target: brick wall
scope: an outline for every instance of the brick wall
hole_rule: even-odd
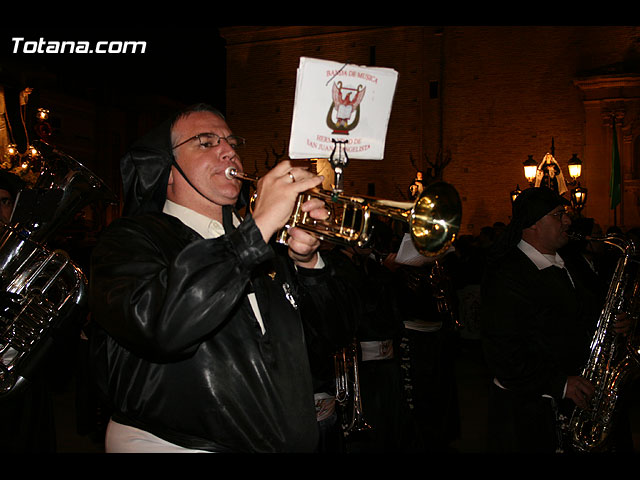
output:
[[[247,169],[263,175],[279,155],[286,155],[290,133],[297,65],[301,56],[393,68],[399,75],[386,142],[385,158],[381,161],[352,160],[347,168],[345,187],[348,193],[372,194],[383,198],[407,200],[407,188],[414,178],[416,167],[425,170],[442,154],[451,161],[444,170],[444,180],[453,184],[463,199],[463,221],[460,233],[477,234],[482,227],[497,221],[508,222],[510,213],[509,192],[517,186],[526,187],[521,164],[531,154],[538,162],[549,151],[553,138],[556,158],[564,168],[574,153],[584,160],[585,169],[608,177],[608,158],[585,158],[585,111],[581,93],[573,82],[581,73],[628,60],[640,36],[639,27],[417,27],[314,27],[230,27],[221,32],[227,43],[227,116],[234,131],[250,140],[244,160]],[[589,206],[609,201],[600,194],[591,196],[585,214],[589,216]],[[601,209],[602,216],[595,219],[606,228],[611,222],[611,216]],[[637,225],[638,209],[631,206],[624,212]]]

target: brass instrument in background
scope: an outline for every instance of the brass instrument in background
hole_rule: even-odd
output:
[[[336,388],[336,401],[339,407],[339,414],[343,435],[346,437],[358,432],[365,432],[373,428],[364,419],[362,403],[362,398],[360,390],[358,341],[354,340],[349,346],[343,348],[338,352],[334,354],[335,380]]]
[[[445,268],[440,261],[436,260],[434,263],[428,276],[429,282],[433,291],[433,295],[435,299],[438,313],[442,315],[445,320],[456,329],[460,329],[464,327],[454,306],[454,302],[452,298],[452,292],[453,288],[451,284],[451,280],[445,270]]]
[[[321,240],[337,244],[362,247],[367,245],[374,235],[372,214],[408,223],[410,235],[418,253],[430,257],[437,256],[447,251],[455,239],[461,222],[461,200],[454,187],[444,182],[436,182],[427,186],[414,202],[401,202],[368,197],[343,195],[341,190],[331,191],[315,188],[299,195],[289,221],[276,237],[278,243],[287,244],[287,228],[298,227],[314,235]],[[358,341],[352,343],[334,355],[336,390],[336,401],[340,407],[342,431],[345,437],[372,429],[363,416],[359,374]],[[330,213],[326,220],[314,219],[301,209],[302,203],[314,197],[323,200]],[[225,172],[227,178],[257,182],[259,178],[228,167]]]
[[[334,243],[355,246],[363,246],[369,243],[373,234],[372,215],[383,216],[407,223],[412,240],[419,253],[426,256],[436,256],[446,251],[455,239],[461,222],[461,203],[459,195],[453,186],[444,182],[436,182],[427,186],[415,202],[401,202],[361,196],[350,196],[330,191],[315,188],[300,194],[289,221],[280,232],[276,240],[280,243],[287,243],[286,232],[288,228],[298,227],[316,235],[319,239]],[[301,204],[312,198],[318,198],[325,201],[330,214],[327,220],[317,220],[301,210]],[[257,182],[260,178],[237,171],[234,167],[228,167],[225,173],[227,177]]]
[[[640,346],[637,340],[636,326],[640,312],[640,290],[639,251],[632,241],[616,236],[610,235],[602,237],[583,237],[587,240],[604,242],[619,249],[622,253],[617,265],[590,347],[590,357],[581,375],[594,384],[595,390],[589,409],[582,409],[575,407],[569,423],[568,430],[570,444],[576,451],[587,452],[603,451],[607,449],[616,412],[623,389],[640,371]],[[632,320],[631,332],[626,336],[615,334],[614,325],[618,313],[626,313]]]
[[[457,305],[453,297],[454,293],[452,282],[446,267],[441,260],[436,260],[429,264],[420,267],[410,266],[405,266],[399,270],[402,278],[406,286],[421,303],[425,302],[427,297],[433,298],[435,303],[435,312],[430,309],[425,309],[420,311],[421,316],[426,315],[430,316],[437,312],[438,318],[437,322],[442,322],[442,326],[450,327],[457,331],[464,328],[458,312]]]
[[[0,396],[8,395],[20,390],[36,373],[57,338],[77,318],[76,314],[86,301],[87,282],[83,273],[62,250],[50,251],[45,245],[60,227],[84,207],[97,200],[115,202],[116,198],[106,185],[83,165],[44,142],[34,144],[44,159],[42,167],[34,186],[19,191],[9,225],[0,222],[0,343]]]

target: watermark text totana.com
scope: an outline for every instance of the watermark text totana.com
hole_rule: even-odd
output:
[[[143,54],[146,50],[146,41],[117,41],[113,40],[109,41],[104,40],[96,41],[66,40],[47,40],[41,37],[36,40],[28,40],[23,37],[12,37],[12,53],[17,54]]]

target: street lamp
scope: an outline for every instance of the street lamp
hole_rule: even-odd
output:
[[[511,199],[512,204],[513,203],[522,191],[520,189],[518,183],[515,190],[511,191],[510,195]]]
[[[586,204],[588,189],[581,187],[579,182],[576,188],[572,189],[570,194],[572,207],[577,213],[579,217],[582,210]]]
[[[568,167],[569,173],[575,184],[577,178],[581,176],[582,162],[577,156],[578,155],[574,153],[572,157],[568,163]]]
[[[552,140],[550,152],[545,155],[539,164],[530,154],[523,163],[524,176],[531,187],[538,187],[543,186],[552,189],[561,195],[568,191],[567,185],[577,187],[570,191],[571,202],[573,207],[579,214],[586,204],[587,194],[587,189],[581,186],[577,180],[581,176],[582,170],[582,162],[574,152],[568,163],[568,170],[571,180],[566,181],[559,164],[554,157],[554,140]],[[519,185],[515,190],[511,192],[511,201],[513,202],[520,192]]]
[[[567,191],[566,185],[575,185],[582,172],[582,162],[574,152],[568,163],[568,171],[572,181],[565,181],[561,167],[554,157],[554,139],[552,139],[550,153],[547,153],[539,164],[534,160],[533,155],[528,155],[528,157],[523,163],[524,176],[531,186],[547,186],[561,195]]]
[[[533,155],[528,155],[528,159],[523,162],[524,174],[525,177],[531,186],[534,185],[538,168],[538,163],[533,159]]]

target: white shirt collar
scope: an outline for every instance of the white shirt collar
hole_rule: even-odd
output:
[[[166,199],[163,209],[163,212],[179,219],[186,225],[193,229],[204,238],[217,238],[225,233],[223,225],[219,222],[183,206]]]
[[[517,246],[537,267],[540,271],[541,270],[550,266],[555,266],[563,269],[565,265],[563,260],[557,252],[555,255],[543,254],[536,249],[524,240],[520,240]]]
[[[176,217],[189,227],[201,235],[205,239],[217,238],[225,234],[224,226],[218,221],[205,216],[188,208],[168,200],[166,200],[163,209],[163,213]],[[318,251],[318,260],[314,268],[319,269],[324,267],[324,262]],[[234,211],[233,219],[234,225],[239,226],[240,220]]]

